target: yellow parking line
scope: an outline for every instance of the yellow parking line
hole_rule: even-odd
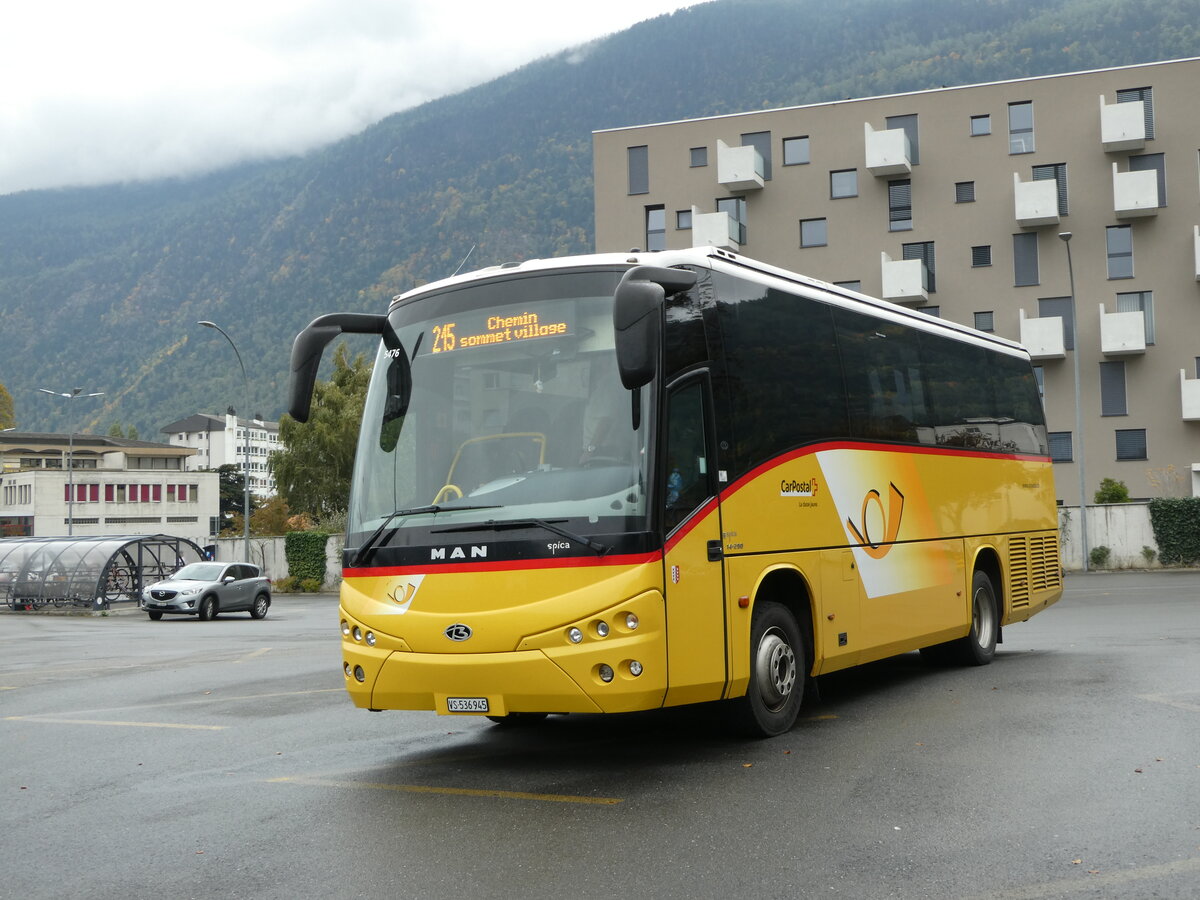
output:
[[[1192,857],[1155,865],[1143,866],[1138,868],[1091,874],[1057,880],[1024,888],[1005,887],[1001,892],[979,895],[973,900],[989,900],[993,898],[1007,900],[1048,900],[1085,891],[1089,893],[1109,893],[1105,889],[1123,885],[1134,885],[1154,879],[1189,874],[1200,871],[1200,858]],[[1134,895],[1145,895],[1135,890]]]
[[[4,721],[21,721],[60,724],[95,725],[196,730],[225,730],[227,726],[199,725],[191,724],[145,722],[79,719],[41,717],[43,716],[5,716]]]
[[[263,655],[271,650],[271,648],[263,648],[252,652],[240,659],[234,660],[234,664],[238,664],[255,658]]]
[[[594,797],[495,790],[488,790],[418,785],[407,785],[369,782],[332,780],[300,777],[281,777],[273,779],[268,783],[286,783],[312,786],[378,790],[409,793],[419,793],[506,799],[531,800],[546,802],[573,803],[591,805],[614,805],[624,802],[619,798]]]

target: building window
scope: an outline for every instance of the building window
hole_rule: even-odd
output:
[[[1127,406],[1125,365],[1124,361],[1100,362],[1101,416],[1124,416],[1128,414]]]
[[[934,241],[902,244],[902,259],[907,260],[920,259],[923,263],[923,271],[924,287],[928,293],[936,292]]]
[[[1014,272],[1014,286],[1029,286],[1039,284],[1038,241],[1036,232],[1026,232],[1013,235]]]
[[[935,318],[940,318],[940,306],[923,306],[917,308],[918,311]]]
[[[971,247],[971,263],[972,267],[990,267],[992,264],[992,249],[990,245],[981,245]]]
[[[1156,171],[1157,181],[1158,207],[1166,207],[1165,157],[1162,153],[1129,156],[1129,171]]]
[[[648,157],[648,146],[627,147],[628,161],[628,195],[644,194],[649,192]]]
[[[1119,429],[1115,431],[1116,445],[1116,460],[1143,460],[1147,459],[1146,429]]]
[[[990,114],[976,115],[970,117],[970,136],[983,136],[991,134],[991,127]]]
[[[974,326],[976,330],[990,333],[994,332],[994,315],[993,311],[974,312]]]
[[[1132,225],[1119,225],[1106,227],[1107,269],[1107,278],[1112,279],[1132,278],[1134,274],[1133,266]]]
[[[1038,391],[1039,398],[1044,402],[1045,391],[1044,378],[1044,366],[1032,366]]]
[[[708,164],[708,147],[698,147],[690,148],[690,167],[706,167]]]
[[[1032,166],[1032,176],[1034,181],[1051,180],[1056,181],[1058,212],[1060,216],[1068,215],[1067,167],[1065,163]]]
[[[913,230],[911,195],[911,179],[888,181],[889,223],[889,231],[898,231]]]
[[[972,180],[965,182],[957,182],[955,185],[955,203],[968,203],[975,202],[975,184]]]
[[[830,171],[830,195],[832,199],[856,197],[858,194],[856,169]]]
[[[783,139],[783,165],[788,166],[808,164],[810,160],[810,145],[808,136],[798,136]]]
[[[827,220],[823,218],[800,220],[800,247],[814,247],[827,245]]]
[[[676,212],[676,230],[690,230],[692,227],[692,211],[690,210],[680,210]]]
[[[1047,436],[1051,462],[1073,462],[1072,432],[1049,432]]]
[[[1142,102],[1144,106],[1145,136],[1147,140],[1155,139],[1152,87],[1118,90],[1116,95],[1118,103],[1123,102]]]
[[[858,292],[862,290],[861,280],[852,280],[850,281],[844,281],[834,282],[835,286]],[[1200,371],[1200,357],[1197,358],[1198,371]]]
[[[648,251],[660,251],[666,249],[666,223],[665,208],[661,206],[646,207],[646,239],[645,246]]]
[[[739,244],[745,244],[747,240],[746,215],[747,206],[745,198],[736,197],[732,198],[721,198],[716,201],[717,212],[726,212],[737,226],[737,240]]]
[[[763,161],[763,177],[765,181],[771,181],[772,175],[771,132],[765,132],[745,133],[741,135],[742,146],[752,146],[757,150]]]
[[[904,131],[909,141],[909,160],[912,165],[919,165],[918,117],[914,114],[903,115],[886,117],[885,122],[887,130],[899,129]]]
[[[1010,103],[1008,108],[1009,126],[1010,154],[1016,154],[1031,153],[1035,151],[1033,108],[1032,102]]]
[[[1072,297],[1066,297],[1038,298],[1039,318],[1061,318],[1063,325],[1064,349],[1074,350],[1074,326]]]
[[[1153,308],[1153,291],[1138,291],[1134,292],[1122,292],[1116,294],[1116,312],[1142,312],[1145,330],[1145,340],[1148,345],[1153,345],[1155,341],[1155,334]]]

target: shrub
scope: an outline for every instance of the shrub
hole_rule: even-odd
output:
[[[1200,497],[1182,498],[1160,498],[1151,500],[1149,506],[1152,526],[1159,551],[1160,562],[1165,565],[1190,565],[1200,561]]]
[[[1102,480],[1099,488],[1094,494],[1094,502],[1098,504],[1123,503],[1129,502],[1130,498],[1128,489],[1124,482],[1107,477]]]
[[[1090,561],[1093,566],[1097,568],[1105,568],[1108,564],[1111,551],[1107,546],[1100,545],[1092,548],[1089,554]]]
[[[322,587],[322,581],[320,580],[310,578],[306,578],[299,581],[299,589],[304,592],[315,593],[320,591]]]
[[[1144,545],[1141,552],[1144,559],[1147,565],[1152,565],[1158,552],[1153,548],[1147,545]]]
[[[297,588],[297,579],[291,575],[272,580],[272,590],[276,593],[293,593]]]
[[[285,552],[289,574],[301,583],[307,580],[317,581],[318,586],[324,582],[326,573],[326,546],[329,536],[326,532],[311,531],[289,532],[285,538]]]

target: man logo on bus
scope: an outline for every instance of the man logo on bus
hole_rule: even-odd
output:
[[[861,530],[848,518],[846,524],[864,552],[873,559],[882,559],[891,549],[898,535],[904,504],[904,496],[894,484],[889,483],[889,506],[885,511],[879,490],[872,489],[865,495],[861,515]],[[883,540],[876,541],[871,539],[867,522],[868,516],[868,507],[873,503],[879,506],[878,516],[885,524]]]

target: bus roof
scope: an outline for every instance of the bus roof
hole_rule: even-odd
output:
[[[1014,355],[1028,356],[1026,349],[1018,343],[994,334],[984,332],[812,277],[771,265],[717,247],[700,247],[675,250],[588,254],[512,262],[454,275],[395,296],[392,301],[393,306],[413,300],[423,295],[498,277],[530,275],[585,268],[618,268],[646,265],[666,267],[692,265],[738,274],[778,279],[800,288],[811,298],[862,311],[867,307],[875,314],[927,331],[936,332]]]

